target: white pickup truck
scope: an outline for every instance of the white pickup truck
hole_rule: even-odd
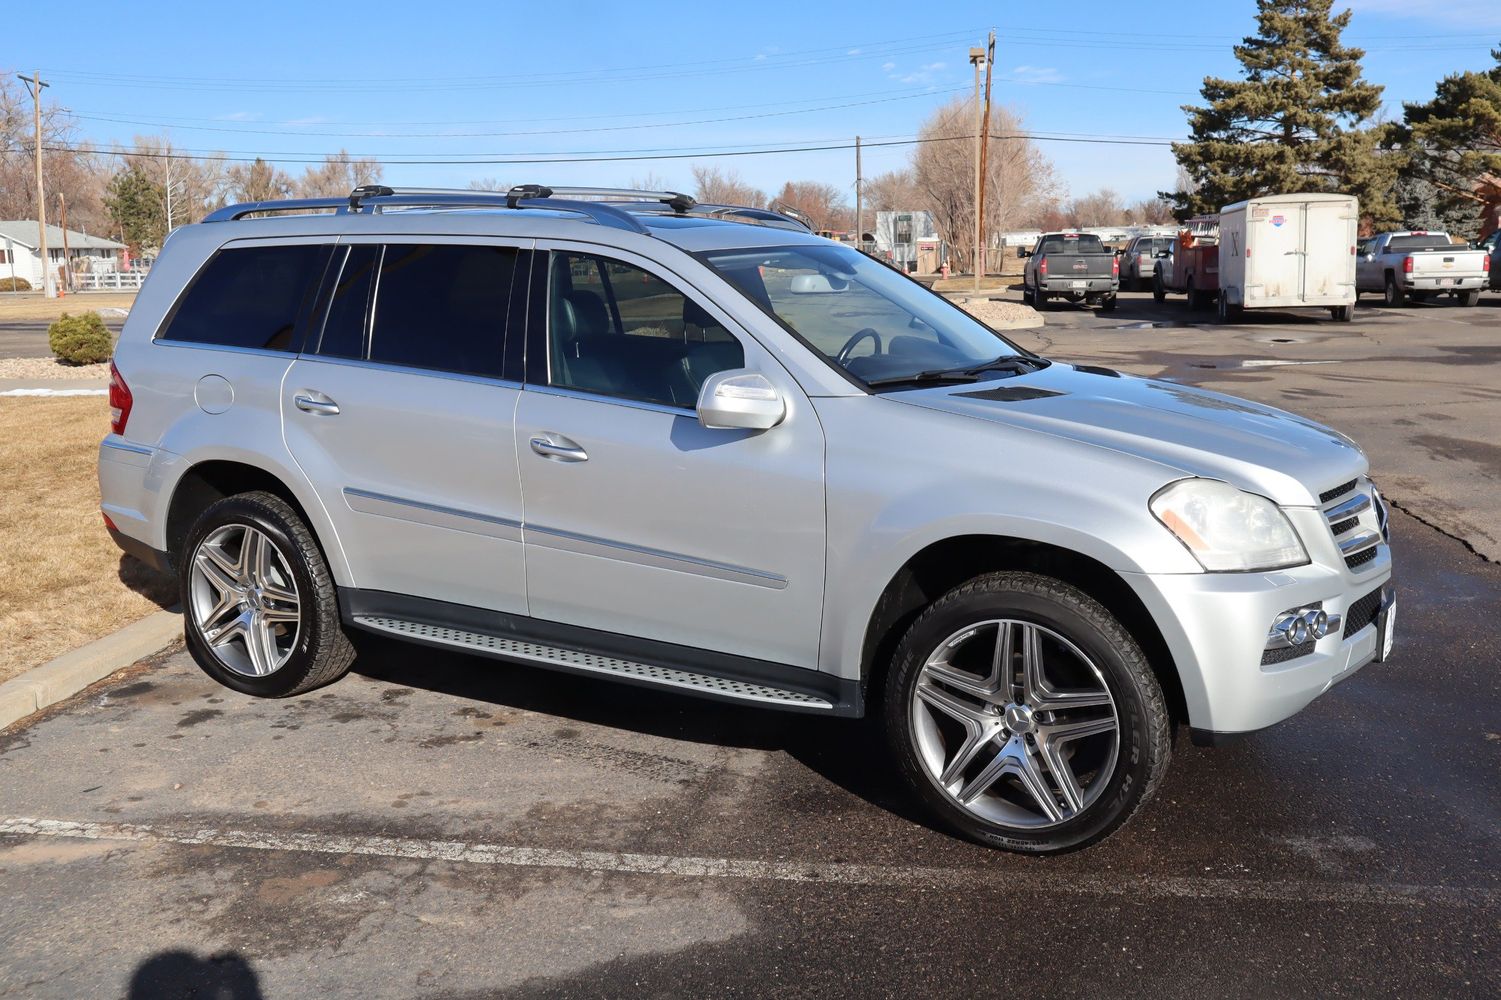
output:
[[[1409,298],[1418,303],[1447,293],[1465,306],[1475,305],[1489,280],[1489,257],[1485,251],[1473,249],[1462,243],[1453,243],[1446,232],[1404,231],[1381,234],[1364,240],[1357,246],[1357,290],[1362,293],[1381,292],[1387,306],[1400,306]]]

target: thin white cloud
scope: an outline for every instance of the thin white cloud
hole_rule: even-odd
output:
[[[1493,0],[1347,0],[1339,6],[1355,10],[1357,23],[1352,24],[1352,31],[1356,30],[1360,15],[1368,13],[1390,18],[1417,21],[1432,24],[1456,25],[1469,29],[1483,30],[1501,28],[1501,6]]]
[[[255,121],[263,117],[260,112],[238,111],[218,116],[219,120],[236,122],[245,121]]]
[[[1065,78],[1061,72],[1055,67],[1042,67],[1027,65],[1015,66],[1010,74],[1016,82],[1037,84],[1044,83],[1061,83]]]
[[[888,61],[882,64],[881,68],[883,72],[889,73],[896,68],[896,63]]]
[[[862,53],[862,49],[858,48],[853,48],[847,51],[846,55],[851,56],[856,56]]]

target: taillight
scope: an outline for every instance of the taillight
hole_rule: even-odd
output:
[[[114,434],[120,435],[124,433],[133,402],[133,398],[128,386],[111,360],[108,397],[111,414],[111,429]]]
[[[1414,258],[1409,255],[1404,259],[1403,268],[1404,273],[1411,274],[1414,269]]]
[[[1045,256],[1039,260],[1038,269],[1040,275],[1046,276],[1047,272],[1047,258]]]
[[[1491,270],[1491,260],[1490,256],[1485,256],[1483,259],[1483,271],[1488,272]]]
[[[1112,262],[1112,272],[1113,276],[1118,276],[1120,271],[1120,262],[1118,257],[1113,257]]]

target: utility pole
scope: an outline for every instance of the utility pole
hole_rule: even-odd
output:
[[[63,261],[63,284],[58,294],[62,295],[71,289],[71,281],[72,273],[68,237],[66,202],[64,193],[60,191],[58,196],[60,205],[60,225],[62,232],[64,254]]]
[[[979,179],[977,203],[977,242],[982,271],[986,263],[986,234],[984,226],[986,196],[988,143],[990,123],[992,70],[994,62],[995,44],[995,31],[989,33],[985,62],[984,108],[982,128],[980,134],[979,169]],[[979,290],[979,273],[977,271],[975,289]]]
[[[975,123],[974,150],[974,193],[976,213],[974,230],[973,289],[979,292],[981,271],[983,270],[979,208],[981,181],[980,146],[981,138],[980,63],[985,59],[985,50],[978,47],[970,47],[969,60],[974,68],[974,119]]]
[[[863,212],[862,189],[863,183],[861,163],[861,137],[855,136],[855,156],[856,178],[855,185],[856,207],[856,249],[862,249],[863,243]]]
[[[40,106],[42,90],[50,85],[42,80],[38,70],[31,78],[17,73],[18,78],[27,84],[27,88],[34,101],[35,141],[35,176],[39,234],[39,250],[41,261],[44,297],[55,298],[55,287],[48,257],[46,238],[46,218],[42,163],[42,135]]]

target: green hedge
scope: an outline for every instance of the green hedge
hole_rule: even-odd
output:
[[[78,365],[100,363],[108,360],[112,353],[112,338],[102,319],[97,312],[88,312],[75,316],[65,313],[48,327],[49,347],[58,358],[67,363]]]

